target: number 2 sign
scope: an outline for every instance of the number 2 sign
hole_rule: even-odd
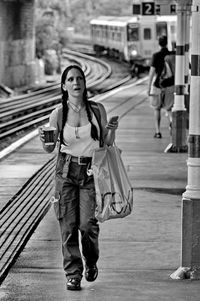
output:
[[[142,5],[142,15],[154,15],[155,13],[155,3],[153,2],[143,2]]]

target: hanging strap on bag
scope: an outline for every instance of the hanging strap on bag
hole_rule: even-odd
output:
[[[63,109],[62,104],[58,109],[57,122],[59,134],[59,146],[58,150],[60,151],[61,146],[61,142],[63,139],[63,132],[62,123],[63,113]]]
[[[91,108],[94,114],[98,124],[100,132],[99,147],[103,147],[104,143],[103,138],[103,134],[101,122],[101,117],[100,110],[97,103],[93,101],[90,101],[91,105]]]

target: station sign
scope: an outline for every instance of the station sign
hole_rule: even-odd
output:
[[[132,6],[133,10],[133,13],[132,11],[133,15],[141,15],[141,5],[139,4],[133,4],[133,8]]]
[[[167,1],[168,3],[167,4],[164,0],[162,4],[161,1],[156,1],[156,0],[154,1],[148,1],[150,2],[144,1],[140,1],[140,3],[139,4],[137,0],[137,4],[133,4],[133,15],[141,15],[145,16],[158,15],[176,15],[176,3],[174,0],[168,1]]]
[[[155,3],[153,2],[142,2],[139,4],[133,4],[133,12],[134,16],[135,14],[138,15],[136,14],[143,15],[155,15]]]
[[[153,2],[142,2],[142,15],[154,15],[155,13],[155,3]]]

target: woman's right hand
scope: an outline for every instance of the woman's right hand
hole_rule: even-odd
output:
[[[40,140],[44,143],[45,141],[44,136],[44,132],[43,127],[39,127],[38,129],[39,135]]]

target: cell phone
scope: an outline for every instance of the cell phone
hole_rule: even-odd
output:
[[[120,116],[112,116],[109,121],[109,123],[112,123],[118,121],[119,117]]]
[[[120,116],[112,116],[108,122],[107,126],[106,124],[106,128],[107,128],[109,124],[114,122],[118,121],[119,117]]]

